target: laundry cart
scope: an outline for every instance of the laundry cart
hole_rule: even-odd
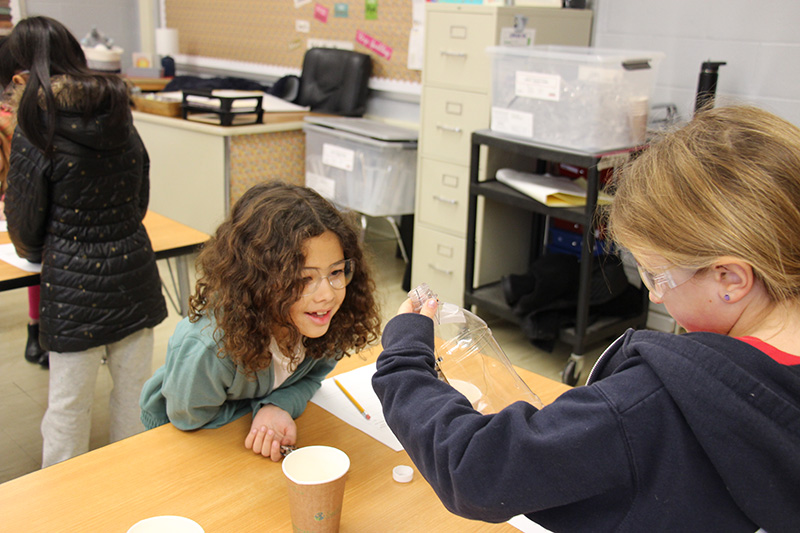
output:
[[[401,216],[413,214],[416,182],[417,131],[362,118],[313,116],[305,118],[304,131],[306,135],[305,184],[342,208],[350,209],[362,214],[362,225],[366,226],[366,215],[386,218],[395,233],[402,256],[408,264],[408,244],[403,242],[399,226]]]

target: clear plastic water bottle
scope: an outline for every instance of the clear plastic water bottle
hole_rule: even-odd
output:
[[[476,315],[454,304],[440,302],[434,319],[435,351],[437,369],[441,378],[465,396],[476,410],[484,414],[495,413],[518,400],[527,402],[538,408],[543,406],[541,400],[521,379],[500,347],[486,323]],[[428,285],[423,283],[408,293],[415,310],[419,310],[427,299],[438,299]]]

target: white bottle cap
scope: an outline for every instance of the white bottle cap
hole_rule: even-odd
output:
[[[412,468],[408,466],[404,465],[399,465],[393,468],[393,479],[398,482],[402,483],[406,483],[410,482],[413,478],[414,472]]]

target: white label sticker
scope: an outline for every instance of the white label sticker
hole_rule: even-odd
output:
[[[323,143],[323,149],[322,160],[323,164],[335,167],[349,172],[353,171],[354,165],[355,153],[353,150],[347,149],[333,144]]]
[[[491,130],[503,133],[525,137],[529,138],[533,138],[533,114],[499,107],[492,107],[491,118]]]
[[[326,199],[335,200],[335,180],[319,174],[307,172],[306,175],[305,185],[313,189]]]
[[[502,28],[501,31],[500,45],[503,46],[528,47],[534,46],[535,36],[535,29],[531,28],[525,28],[518,30],[512,27],[513,28]]]
[[[517,71],[515,78],[515,95],[530,98],[553,101],[559,101],[560,97],[561,79],[559,75],[546,74],[535,72]]]

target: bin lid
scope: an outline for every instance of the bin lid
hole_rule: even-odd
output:
[[[303,119],[309,123],[338,130],[347,132],[377,140],[390,142],[411,141],[417,141],[418,137],[418,132],[414,130],[363,118],[353,117],[336,117],[314,116],[307,116]]]
[[[623,49],[614,49],[561,45],[537,45],[532,47],[492,46],[487,47],[485,51],[491,56],[520,56],[537,60],[548,60],[594,64],[614,63],[619,64],[647,64],[644,68],[648,68],[651,62],[656,66],[665,57],[664,53],[657,51],[639,51]]]

